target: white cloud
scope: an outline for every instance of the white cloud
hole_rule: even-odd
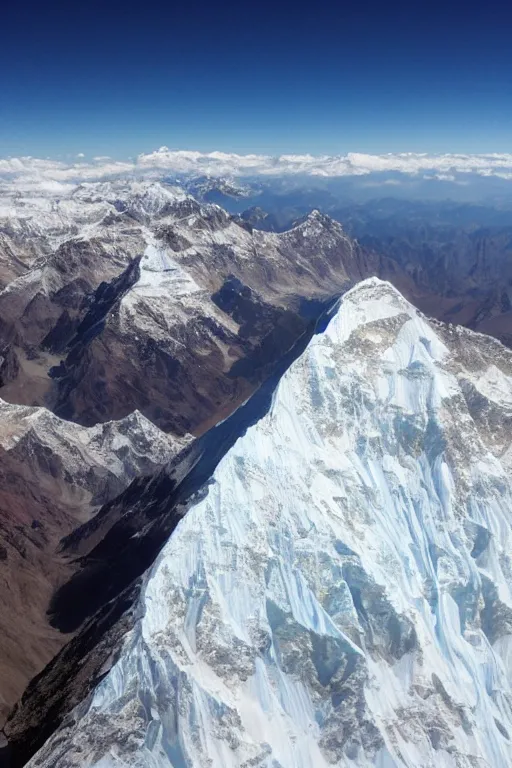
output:
[[[370,180],[362,182],[362,183],[366,188],[388,186],[400,186],[404,183],[402,180],[393,178],[383,179],[380,177],[370,176]]]
[[[330,177],[361,175],[378,172],[398,172],[408,174],[418,174],[424,171],[431,171],[447,176],[456,173],[476,173],[482,175],[494,175],[512,170],[512,154],[488,154],[484,155],[450,154],[435,155],[411,153],[400,153],[380,155],[353,153],[338,156],[290,155],[273,156],[252,154],[246,155],[219,152],[203,153],[190,151],[170,150],[165,146],[155,152],[139,155],[133,166],[138,169],[151,168],[177,173],[244,176],[253,175],[303,174]]]
[[[162,148],[129,161],[116,161],[107,156],[95,156],[91,162],[82,161],[67,163],[63,161],[28,157],[0,159],[0,178],[19,188],[33,188],[39,184],[41,188],[50,191],[52,183],[66,186],[70,189],[82,182],[129,176],[140,178],[156,178],[169,174],[201,175],[238,177],[249,176],[269,177],[283,175],[306,175],[330,178],[349,176],[368,176],[380,173],[396,173],[449,181],[460,180],[460,175],[475,174],[482,176],[492,176],[512,181],[512,154],[442,154],[394,153],[375,155],[356,153],[335,156],[323,155],[319,156],[290,154],[277,156],[218,152],[203,153],[195,151],[175,150]],[[371,179],[379,182],[379,176]]]
[[[85,157],[85,154],[83,153],[79,153],[75,156],[80,159]]]

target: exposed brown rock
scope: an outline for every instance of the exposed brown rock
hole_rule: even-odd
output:
[[[100,506],[125,488],[134,477],[151,472],[165,464],[179,446],[138,413],[133,414],[121,422],[112,422],[87,429],[61,420],[45,409],[8,405],[0,400],[0,588],[2,595],[2,609],[0,616],[0,722],[28,683],[69,639],[49,626],[46,613],[52,595],[56,588],[70,577],[75,567],[59,553],[61,539],[92,517]]]

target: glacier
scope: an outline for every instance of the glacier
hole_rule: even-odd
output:
[[[185,514],[148,574],[142,593],[143,615],[124,639],[119,657],[88,700],[82,703],[28,764],[36,767],[153,768],[326,768],[331,765],[358,768],[505,768],[512,764],[512,483],[510,478],[512,409],[512,354],[497,341],[464,329],[426,319],[387,282],[372,278],[359,283],[341,298],[330,321],[280,379],[268,412],[238,440],[219,463],[204,495]]]

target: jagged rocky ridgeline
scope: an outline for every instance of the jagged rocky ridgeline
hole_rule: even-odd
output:
[[[88,426],[127,415],[136,409],[166,431],[181,435],[206,429],[244,400],[271,371],[273,366],[303,332],[312,315],[321,313],[324,303],[370,272],[378,271],[378,258],[358,247],[344,232],[341,225],[316,212],[288,232],[278,234],[259,232],[216,206],[201,204],[177,188],[157,183],[124,181],[106,184],[83,184],[61,199],[47,201],[46,207],[22,208],[10,224],[19,242],[29,241],[31,231],[47,252],[34,261],[28,252],[24,273],[0,291],[0,393],[8,402],[45,405],[60,416]]]
[[[271,399],[267,390],[258,406],[269,405],[265,415],[249,410],[218,427],[226,453],[215,468],[209,452],[192,445],[173,470],[128,491],[115,504],[124,504],[122,517],[166,522],[173,516],[176,527],[147,576],[104,607],[33,685],[6,728],[16,756],[50,716],[64,722],[28,765],[40,768],[138,766],[247,766],[319,768],[330,765],[368,767],[506,768],[512,761],[511,637],[512,633],[511,493],[512,353],[492,338],[424,319],[390,284],[374,279],[362,282],[344,296],[334,316],[283,375]],[[60,680],[66,680],[67,698],[59,697]],[[98,678],[89,696],[86,675]],[[141,538],[152,529],[149,524],[138,531]],[[102,667],[93,670],[95,655]]]

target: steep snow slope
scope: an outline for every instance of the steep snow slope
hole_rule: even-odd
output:
[[[512,539],[511,535],[512,483],[507,469],[512,418],[512,354],[490,338],[424,320],[390,285],[371,278],[348,292],[325,332],[316,337],[280,381],[270,412],[236,442],[217,468],[207,493],[182,520],[150,573],[143,594],[144,616],[125,638],[121,656],[87,703],[82,704],[30,763],[32,767],[112,766],[318,768],[328,765],[388,768],[504,768],[512,762]]]

